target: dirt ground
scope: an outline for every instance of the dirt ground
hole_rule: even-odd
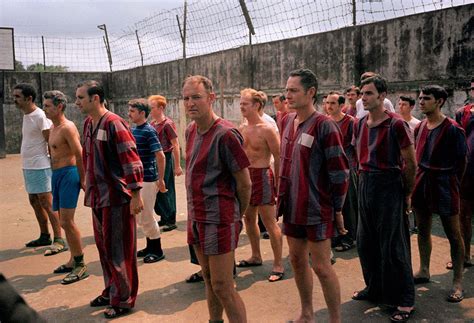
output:
[[[63,276],[52,274],[52,270],[69,259],[68,251],[51,257],[43,257],[45,248],[25,248],[24,243],[39,236],[38,227],[24,189],[20,159],[19,155],[9,155],[0,161],[0,270],[33,308],[50,322],[89,322],[104,321],[102,310],[89,307],[89,301],[99,294],[103,287],[103,282],[98,255],[93,236],[90,209],[82,205],[83,197],[81,192],[80,203],[76,213],[76,220],[82,233],[85,257],[91,276],[85,280],[65,287],[59,283]],[[177,179],[178,205],[178,230],[161,234],[166,260],[153,264],[145,264],[139,259],[139,293],[134,311],[129,315],[117,320],[125,322],[207,322],[208,316],[203,283],[187,284],[183,280],[199,268],[189,262],[185,231],[186,211],[184,177]],[[263,266],[252,269],[239,269],[236,280],[237,288],[246,305],[248,320],[252,322],[284,322],[297,316],[300,308],[297,291],[288,258],[288,248],[285,240],[284,245],[285,280],[270,284],[266,279],[271,269],[272,255],[269,240],[262,240],[261,244],[264,260]],[[431,265],[432,282],[416,288],[416,310],[412,322],[474,322],[474,269],[465,269],[465,300],[458,304],[450,304],[444,300],[449,290],[452,273],[444,268],[449,256],[449,246],[436,218]],[[343,322],[388,322],[390,311],[369,303],[350,300],[352,293],[364,287],[360,265],[356,250],[337,254],[337,262],[334,266],[340,279],[342,299]],[[316,321],[328,322],[327,312],[319,282],[314,275],[313,301]],[[247,235],[243,231],[236,255],[237,260],[251,255]],[[417,249],[416,235],[411,237],[414,269],[418,266],[419,261]],[[144,236],[139,229],[138,248],[144,247],[145,242]]]

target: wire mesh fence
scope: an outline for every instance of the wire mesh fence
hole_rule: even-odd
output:
[[[244,11],[239,0],[189,0],[186,5],[170,10],[159,12],[118,32],[110,30],[107,40],[104,33],[92,38],[58,38],[19,35],[15,37],[15,59],[22,62],[24,69],[79,71],[97,71],[122,70],[144,65],[150,65],[188,57],[201,55],[251,44],[257,44],[333,30],[354,25],[359,25],[414,14],[474,3],[474,0],[244,0],[255,34],[250,34]]]

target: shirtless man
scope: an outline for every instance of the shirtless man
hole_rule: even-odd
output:
[[[52,173],[53,211],[59,211],[60,223],[66,234],[66,238],[70,248],[71,257],[67,263],[60,266],[54,270],[54,273],[69,273],[61,282],[63,284],[70,284],[83,279],[89,276],[84,260],[80,233],[77,226],[74,221],[74,216],[80,190],[82,187],[84,190],[84,169],[82,163],[82,148],[79,133],[74,123],[65,117],[64,112],[67,102],[66,96],[61,91],[46,91],[43,96],[43,104],[46,117],[52,121],[53,125],[50,131],[49,144],[51,157]]]
[[[280,154],[279,147],[280,141],[277,132],[262,119],[260,112],[263,108],[264,97],[257,91],[253,89],[243,89],[241,93],[240,107],[243,116],[248,120],[248,124],[243,125],[240,129],[244,139],[244,149],[250,161],[249,170],[252,182],[252,191],[250,204],[245,214],[245,223],[252,250],[252,256],[247,260],[241,260],[236,267],[262,266],[262,258],[259,243],[259,229],[257,223],[257,215],[259,212],[269,235],[274,257],[273,269],[268,279],[271,283],[282,279],[284,272],[282,261],[282,235],[275,216],[275,189],[279,180],[275,180],[270,166],[271,156],[273,156],[275,173],[279,174],[279,166]]]

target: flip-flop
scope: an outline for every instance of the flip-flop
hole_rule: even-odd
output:
[[[275,282],[283,279],[284,275],[284,272],[280,272],[272,271],[269,276],[268,279],[269,282]],[[273,276],[275,276],[278,278],[274,279],[270,278]]]
[[[446,263],[446,269],[451,270],[453,270],[453,265],[452,261],[450,261]],[[473,266],[474,266],[474,264],[470,262],[464,262],[463,266],[465,267],[463,268],[469,268]]]
[[[66,264],[64,264],[60,266],[55,269],[54,269],[53,273],[57,274],[64,273],[68,273],[72,272],[73,268],[74,267],[67,267]]]
[[[251,267],[262,266],[262,263],[252,263],[246,260],[240,260],[236,265],[236,267],[242,268]]]
[[[334,248],[336,252],[344,252],[349,250],[355,247],[355,244],[353,243],[342,242]]]
[[[369,294],[367,290],[366,289],[362,289],[364,290],[357,291],[353,293],[352,298],[354,300],[360,301],[361,300],[369,300]]]
[[[423,284],[428,283],[430,282],[430,278],[428,277],[414,277],[414,283],[415,285],[419,284]]]
[[[205,281],[201,273],[200,275],[199,272],[197,272],[193,274],[189,277],[185,279],[186,283],[193,283]]]
[[[407,322],[415,311],[413,308],[411,311],[405,311],[397,310],[390,316],[390,320],[393,322]],[[398,317],[400,318],[397,318]]]
[[[165,259],[165,255],[163,254],[160,256],[159,256],[155,254],[149,253],[144,258],[144,263],[154,263],[159,261]]]
[[[89,273],[87,271],[87,267],[86,265],[74,268],[72,272],[67,275],[66,277],[61,280],[61,284],[66,285],[74,283],[86,278],[89,277]]]
[[[451,303],[457,303],[461,302],[464,298],[464,290],[460,291],[453,291],[447,296],[446,300]]]
[[[44,256],[50,256],[55,255],[68,250],[68,249],[65,244],[64,240],[56,240],[56,238],[52,245],[49,249],[45,251]]]
[[[108,306],[104,312],[104,314],[105,318],[110,319],[111,319],[126,315],[126,314],[130,313],[130,308],[124,308],[113,306]]]
[[[26,247],[34,247],[47,246],[51,245],[52,241],[49,237],[47,238],[41,237],[41,235],[38,239],[30,241],[25,244]]]
[[[98,296],[90,302],[90,306],[93,307],[99,307],[106,306],[110,304],[110,299],[106,298],[101,295]]]

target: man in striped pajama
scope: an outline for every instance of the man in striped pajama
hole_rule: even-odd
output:
[[[89,303],[93,307],[108,306],[104,313],[105,318],[114,318],[128,313],[134,306],[138,289],[138,280],[136,254],[136,224],[135,215],[143,211],[143,204],[140,193],[144,176],[143,167],[138,154],[135,141],[127,123],[117,115],[107,110],[104,104],[105,100],[105,93],[101,84],[96,81],[86,81],[78,86],[76,90],[76,104],[81,112],[88,115],[84,122],[83,137],[83,162],[85,170],[86,183],[85,194],[85,205],[92,208],[95,241],[97,246],[103,271],[105,287],[101,294]]]

